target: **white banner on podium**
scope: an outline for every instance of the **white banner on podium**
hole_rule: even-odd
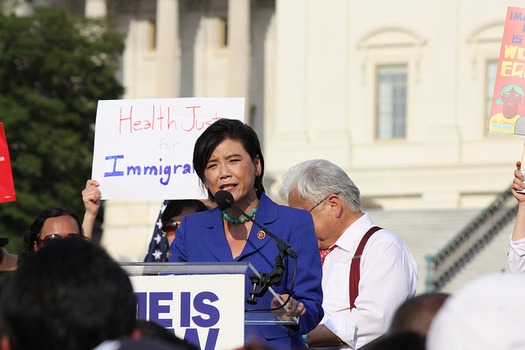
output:
[[[194,275],[131,275],[130,277],[137,299],[137,315],[139,319],[148,319],[154,321],[171,330],[179,337],[187,340],[205,350],[228,350],[242,347],[244,343],[244,298],[245,276],[241,274],[224,274],[202,275],[192,274]]]

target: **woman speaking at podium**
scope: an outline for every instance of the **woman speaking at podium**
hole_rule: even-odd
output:
[[[272,311],[283,319],[297,317],[297,325],[269,325],[245,326],[245,343],[254,342],[267,345],[277,349],[305,348],[301,335],[306,334],[316,326],[323,317],[321,279],[321,265],[312,217],[308,212],[276,204],[266,195],[263,185],[264,161],[259,140],[254,130],[240,120],[220,119],[208,127],[196,141],[193,156],[193,165],[211,200],[216,200],[215,195],[221,190],[221,203],[214,209],[186,216],[182,221],[174,241],[171,245],[171,262],[247,262],[252,264],[259,273],[277,271],[282,272],[282,279],[270,287],[285,301],[285,306]],[[255,306],[247,302],[253,286],[248,279],[246,285],[246,309],[264,309],[277,308],[280,304],[269,291],[257,297]],[[282,259],[280,269],[275,267],[279,255]],[[282,249],[283,245],[289,248],[285,253]]]

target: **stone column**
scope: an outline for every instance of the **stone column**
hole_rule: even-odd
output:
[[[165,98],[179,97],[180,93],[180,48],[179,25],[179,0],[157,0],[156,27],[157,62],[156,89],[156,97]]]
[[[249,115],[249,82],[250,60],[250,0],[228,0],[228,40],[229,62],[229,84],[228,95],[231,97],[245,97],[245,121],[248,121]]]
[[[98,17],[105,17],[107,14],[107,1],[105,0],[86,0],[85,3],[85,16],[93,18]]]

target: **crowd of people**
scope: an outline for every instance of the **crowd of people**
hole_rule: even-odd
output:
[[[192,165],[208,195],[208,199],[166,200],[162,206],[144,262],[164,262],[250,263],[257,271],[272,271],[271,287],[274,293],[257,294],[257,307],[252,302],[254,280],[246,278],[245,311],[269,311],[283,321],[272,324],[245,325],[243,349],[295,349],[306,348],[379,350],[384,349],[477,349],[482,348],[525,349],[525,340],[518,317],[522,316],[525,294],[525,266],[525,183],[520,161],[516,164],[512,192],[518,203],[518,212],[514,229],[509,240],[508,260],[510,273],[501,273],[477,279],[453,294],[434,292],[416,294],[418,270],[410,250],[400,237],[386,228],[377,226],[362,208],[359,189],[343,169],[330,161],[321,159],[308,160],[292,166],[284,176],[278,193],[285,205],[277,204],[266,194],[264,186],[264,158],[258,136],[250,126],[238,120],[220,119],[208,127],[195,142]],[[0,240],[0,269],[10,272],[0,282],[0,350],[67,349],[75,350],[146,349],[198,349],[196,345],[179,337],[156,322],[137,319],[137,303],[129,276],[106,251],[91,239],[102,196],[97,181],[88,179],[82,197],[86,210],[82,221],[76,213],[62,207],[44,208],[23,236],[23,248],[16,254],[5,249],[5,241]]]

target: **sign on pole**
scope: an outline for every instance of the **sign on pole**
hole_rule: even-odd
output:
[[[525,135],[525,106],[523,102],[525,95],[525,9],[516,7],[508,7],[505,23],[500,52],[488,125],[488,130],[494,132]]]

